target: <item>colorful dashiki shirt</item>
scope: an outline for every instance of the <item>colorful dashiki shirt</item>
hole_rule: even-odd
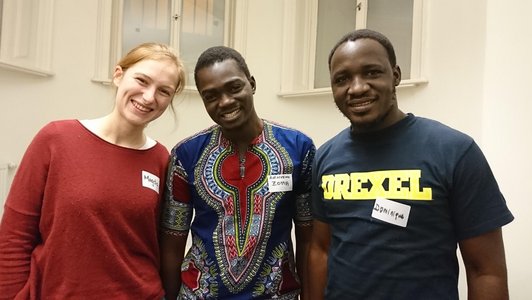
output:
[[[220,126],[214,126],[187,139],[175,146],[171,153],[165,205],[162,222],[163,228],[178,231],[192,231],[192,245],[184,259],[181,269],[182,285],[178,299],[296,299],[300,289],[299,279],[295,271],[294,251],[291,239],[292,222],[302,225],[311,221],[310,198],[311,164],[316,150],[312,140],[301,132],[265,121],[263,132],[249,146],[244,159],[240,160],[233,144],[223,137]]]

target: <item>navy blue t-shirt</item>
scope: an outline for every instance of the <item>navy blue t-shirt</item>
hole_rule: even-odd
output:
[[[457,299],[458,264],[456,253],[458,241],[496,229],[512,221],[513,217],[507,206],[485,157],[472,138],[438,122],[408,114],[406,118],[386,129],[368,134],[352,134],[348,127],[318,149],[313,169],[313,195],[312,203],[314,218],[331,225],[331,242],[328,262],[327,299]],[[401,214],[407,221],[404,227],[372,217],[376,198],[382,198],[404,204],[410,208],[409,215]]]

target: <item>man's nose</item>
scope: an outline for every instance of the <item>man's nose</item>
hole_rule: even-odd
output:
[[[358,76],[357,76],[353,78],[349,87],[349,93],[354,94],[361,94],[366,92],[369,88],[367,81],[362,78]]]
[[[234,100],[234,98],[229,95],[228,95],[224,93],[221,96],[220,100],[219,105],[222,106],[230,105]]]

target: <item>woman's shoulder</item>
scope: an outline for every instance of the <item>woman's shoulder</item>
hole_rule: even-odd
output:
[[[66,120],[57,120],[51,121],[42,126],[38,132],[37,131],[36,137],[47,138],[53,137],[55,136],[64,135],[65,133],[76,132],[82,129],[82,127],[78,120],[72,119]]]

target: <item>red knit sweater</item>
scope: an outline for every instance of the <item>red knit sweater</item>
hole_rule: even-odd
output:
[[[6,202],[5,210],[0,227],[0,299],[160,299],[163,295],[159,274],[159,262],[157,232],[160,202],[168,158],[168,151],[160,144],[146,150],[134,150],[107,143],[83,127],[77,120],[51,122],[39,132],[26,151],[16,175]],[[157,187],[157,177],[161,184]]]

